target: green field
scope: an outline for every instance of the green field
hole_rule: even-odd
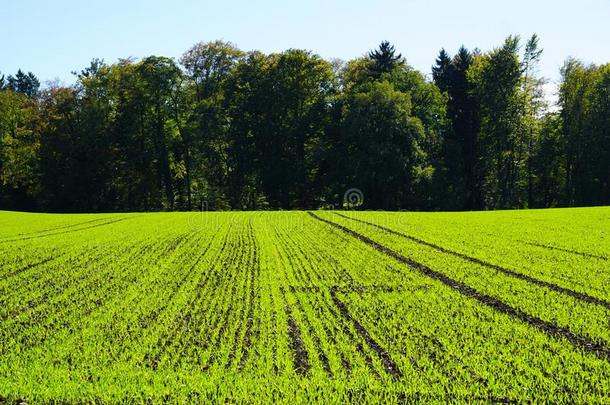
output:
[[[279,402],[310,403],[449,401],[475,402],[536,400],[587,403],[610,403],[610,208],[597,208],[458,213],[402,213],[338,211],[110,214],[65,215],[0,212],[0,401],[55,402]]]

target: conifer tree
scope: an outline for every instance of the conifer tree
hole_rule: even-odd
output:
[[[378,49],[371,51],[368,55],[372,62],[370,70],[373,77],[378,78],[384,73],[392,71],[396,66],[404,61],[401,54],[396,55],[395,47],[387,41],[382,41]]]

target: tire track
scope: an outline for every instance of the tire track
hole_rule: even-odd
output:
[[[57,230],[71,228],[90,223],[97,222],[109,219],[106,217],[102,218],[99,218],[91,220],[85,221],[80,222],[57,227],[49,228],[43,230],[23,233],[17,234],[14,236],[24,236],[40,234],[48,232],[56,231]],[[4,240],[0,240],[0,242],[2,241]]]
[[[414,350],[408,354],[403,351],[404,356],[408,358],[415,371],[422,377],[427,380],[427,384],[434,384],[426,370],[418,364],[418,358],[424,357],[434,364],[436,369],[439,370],[448,381],[452,381],[462,377],[469,378],[474,382],[481,384],[485,387],[488,387],[489,382],[477,374],[472,367],[462,361],[462,359],[446,349],[444,346],[436,337],[428,335],[427,332],[416,324],[407,323],[403,325],[402,333],[409,335],[408,340],[414,344]],[[391,315],[392,311],[383,299],[377,298],[374,305],[382,304],[384,315]],[[385,324],[379,329],[379,333],[384,336],[391,336],[391,331]],[[459,369],[456,365],[462,366],[464,373],[460,373]],[[374,297],[371,299],[367,299],[367,303],[373,302]]]
[[[328,357],[324,350],[322,346],[322,342],[319,335],[309,319],[301,301],[297,295],[296,298],[296,306],[299,311],[303,314],[303,321],[307,329],[308,333],[311,337],[315,345],[317,352],[318,358],[325,372],[332,378],[333,375]]]
[[[353,218],[339,213],[334,213],[335,215],[372,226],[394,235],[405,238],[414,242],[431,248],[443,253],[451,255],[481,266],[495,270],[504,274],[553,291],[570,296],[574,298],[587,303],[599,305],[604,307],[610,310],[610,301],[609,301],[580,292],[560,286],[556,284],[541,280],[523,273],[518,272],[456,251],[451,250],[415,237],[391,229],[365,220]]]
[[[296,373],[302,376],[308,376],[311,367],[309,359],[309,355],[302,338],[301,332],[294,318],[290,307],[286,299],[284,290],[282,288],[281,292],[284,304],[284,309],[287,319],[287,331],[290,338],[289,344],[290,348],[293,353],[293,364]]]
[[[286,327],[289,338],[289,347],[293,354],[293,364],[295,372],[303,377],[308,376],[311,368],[308,351],[303,340],[300,328],[295,320],[289,303],[286,297],[286,288],[280,286],[279,289],[284,311],[287,319]],[[295,270],[293,274],[300,283],[306,276],[302,272],[301,267],[295,264],[292,257],[288,255],[284,256],[278,251],[282,260],[287,261],[289,267]],[[279,230],[275,228],[275,235],[284,249],[288,250],[288,242],[281,234]],[[287,270],[283,267],[285,276],[288,276]],[[309,275],[307,277],[309,280]]]
[[[6,279],[10,278],[27,271],[43,265],[50,262],[58,259],[66,255],[66,253],[62,253],[53,257],[47,258],[41,261],[34,263],[29,264],[21,268],[0,276],[0,282]]]
[[[305,292],[304,296],[307,303],[315,313],[318,312],[318,318],[323,330],[325,336],[331,347],[336,349],[337,356],[339,357],[343,370],[349,375],[352,370],[352,365],[346,356],[345,352],[339,349],[339,343],[336,338],[337,330],[342,330],[347,338],[349,343],[354,345],[367,364],[370,368],[372,373],[379,379],[379,376],[371,358],[354,336],[349,329],[344,323],[342,318],[336,313],[334,305],[328,304],[325,300],[321,300],[312,293],[312,290],[304,290],[292,291],[293,292]],[[334,332],[330,329],[329,324],[337,327]],[[300,309],[302,306],[301,302],[297,301]],[[321,314],[329,313],[331,316],[325,316]],[[320,288],[316,288],[316,292],[321,292]],[[327,359],[329,358],[324,354]],[[324,360],[319,361],[324,362]]]
[[[289,264],[289,268],[293,269],[292,273],[301,285],[290,285],[286,287],[279,287],[283,295],[286,289],[292,293],[301,292],[320,292],[323,290],[318,286],[311,286],[312,275],[318,283],[322,284],[323,280],[322,275],[316,271],[308,260],[304,265],[289,254],[280,255]],[[322,343],[320,336],[311,323],[307,316],[302,303],[297,294],[296,299],[297,308],[304,315],[303,319],[309,335],[312,339],[317,353],[317,356],[323,368],[329,376],[333,375],[329,359],[327,353],[323,350]],[[360,353],[373,374],[379,379],[379,376],[372,360],[361,344],[354,337],[347,326],[342,323],[343,319],[339,317],[337,318],[333,311],[333,305],[324,301],[327,311],[333,313],[334,321],[338,320],[344,326],[343,331],[357,348],[358,352]],[[311,257],[303,251],[301,244],[288,235],[283,235],[275,228],[275,234],[284,250],[284,252],[300,252],[302,257]],[[351,365],[343,352],[338,351],[338,355],[345,370],[349,373],[351,369]],[[320,319],[327,339],[332,342],[336,342],[335,337],[331,335],[327,325],[325,325],[323,319]],[[288,274],[284,268],[285,276],[288,278]],[[328,289],[324,287],[324,291]]]
[[[494,297],[479,292],[473,288],[444,274],[404,256],[382,245],[377,242],[342,225],[320,217],[312,212],[307,212],[310,216],[331,226],[336,228],[370,246],[378,251],[403,263],[426,276],[438,281],[465,296],[474,299],[482,304],[538,329],[555,338],[564,338],[578,348],[586,352],[594,354],[603,360],[610,361],[610,348],[585,337],[574,333],[568,329],[543,320],[517,309]]]
[[[317,308],[325,308],[330,314],[330,322],[338,324],[349,342],[356,348],[356,351],[375,378],[380,381],[382,380],[373,360],[373,359],[364,347],[360,339],[352,333],[347,322],[341,315],[337,313],[337,308],[331,298],[330,303],[325,299],[322,306],[317,305]],[[312,275],[316,277],[315,281],[322,284],[322,275],[310,266],[302,266],[294,261],[293,256],[286,253],[284,259],[288,262],[289,266],[293,271],[292,273],[300,284],[299,286],[292,285],[293,292],[300,291],[308,292],[317,291],[322,291],[319,287],[311,285]],[[287,236],[285,238],[276,228],[276,236],[281,242],[287,252],[298,251],[302,253],[305,257],[308,257],[299,244]],[[341,358],[342,364],[348,373],[351,372],[351,365],[343,352],[338,352]],[[285,275],[288,279],[288,273],[284,270]],[[328,332],[327,326],[324,332]],[[328,289],[324,287],[324,292]],[[334,340],[334,336],[330,337]]]
[[[338,309],[335,303],[327,304],[325,301],[326,307],[332,316],[332,320],[338,324],[350,343],[354,345],[358,353],[364,360],[366,365],[377,380],[381,381],[381,377],[370,354],[366,351],[360,340],[352,332],[349,327],[345,318],[340,313],[336,313]],[[349,370],[351,372],[351,364]]]
[[[242,370],[244,368],[249,356],[249,353],[252,348],[252,338],[254,323],[254,318],[255,306],[260,309],[260,299],[256,299],[258,295],[255,283],[258,285],[260,277],[260,259],[258,255],[258,247],[254,232],[251,223],[249,225],[250,236],[252,241],[253,263],[254,268],[251,272],[251,277],[249,301],[249,306],[247,316],[246,330],[242,342],[242,353],[238,365],[238,370]],[[256,316],[257,324],[260,323],[260,317]]]
[[[339,299],[337,295],[337,288],[331,288],[330,293],[332,300],[339,310],[340,314],[346,319],[351,322],[358,333],[368,345],[371,350],[377,354],[383,365],[386,372],[395,378],[399,379],[402,377],[402,373],[396,363],[392,359],[388,352],[373,338],[360,322],[353,318],[344,302]]]
[[[71,233],[103,226],[108,225],[130,219],[136,218],[136,216],[132,216],[128,217],[124,217],[114,220],[106,222],[99,224],[89,226],[76,229],[59,232],[45,234],[43,235],[33,236],[22,238],[17,238],[0,240],[0,244],[3,243],[10,242],[27,240],[36,239],[64,234]]]
[[[543,244],[535,242],[531,242],[522,240],[517,241],[524,244],[534,246],[551,250],[560,251],[589,258],[593,258],[602,260],[606,261],[610,260],[608,257],[599,255],[592,254],[587,252],[583,252],[559,247],[548,245]]]

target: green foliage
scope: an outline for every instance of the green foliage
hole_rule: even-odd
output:
[[[449,55],[444,48],[440,50],[438,58],[436,60],[436,64],[432,68],[432,74],[434,82],[438,87],[440,91],[444,92],[448,92],[451,86],[454,73],[454,67],[451,59]]]
[[[345,91],[349,91],[353,87],[361,85],[371,79],[370,72],[371,60],[368,58],[362,57],[360,58],[354,59],[347,62],[344,67],[340,70],[338,75],[341,86]]]
[[[205,43],[201,42],[195,45],[185,52],[180,61],[184,67],[189,78],[195,86],[195,92],[197,100],[200,100],[218,95],[224,80],[229,76],[233,68],[244,54],[232,43],[220,41]]]
[[[538,207],[554,207],[563,205],[566,175],[566,161],[564,156],[565,146],[565,139],[563,136],[562,122],[559,114],[547,114],[543,118],[539,132],[539,137],[534,144],[536,148],[532,151],[533,191],[534,199],[531,206]]]
[[[408,204],[418,167],[425,165],[425,154],[422,149],[425,138],[424,126],[419,119],[413,116],[411,99],[409,94],[396,90],[388,81],[373,82],[349,96],[344,107],[342,129],[342,143],[345,147],[344,168],[347,184],[352,184],[362,190],[372,206],[394,209]]]
[[[371,51],[368,55],[371,62],[369,68],[372,76],[377,79],[385,73],[392,72],[399,64],[405,64],[401,54],[397,55],[394,46],[387,41],[382,41],[378,49]]]
[[[477,100],[473,93],[473,85],[468,78],[468,72],[473,60],[473,56],[463,45],[453,59],[442,49],[433,69],[433,76],[434,82],[439,89],[447,94],[447,118],[448,122],[445,128],[441,154],[442,160],[441,190],[455,196],[455,200],[449,205],[442,208],[449,209],[456,207],[467,209],[482,209],[480,186],[478,179],[477,151],[478,135],[479,129]]]
[[[327,125],[329,100],[335,89],[334,79],[331,65],[316,55],[300,50],[290,50],[283,53],[266,56],[259,53],[252,53],[239,63],[227,86],[227,107],[230,123],[230,156],[234,159],[231,164],[236,168],[230,178],[232,200],[235,207],[256,208],[260,195],[251,195],[251,190],[259,190],[269,205],[275,208],[294,208],[313,205],[312,187],[314,166],[313,157]]]
[[[585,66],[580,62],[569,58],[562,69],[563,79],[560,88],[560,95],[561,114],[566,146],[566,197],[569,204],[582,205],[580,204],[594,205],[605,204],[610,194],[610,149],[608,141],[610,130],[610,65],[594,66]]]
[[[10,90],[0,91],[0,203],[10,205],[16,202],[26,207],[33,207],[33,198],[37,195],[38,187],[39,164],[38,159],[40,144],[37,130],[39,119],[34,101],[23,94]]]
[[[49,85],[41,90],[37,77],[19,70],[15,76],[1,77],[0,206],[6,208],[57,211],[193,210],[203,206],[213,210],[240,209],[300,209],[342,204],[344,191],[360,186],[366,194],[364,209],[464,210],[610,204],[608,66],[587,66],[572,59],[565,63],[560,94],[560,122],[548,108],[537,66],[543,51],[534,33],[521,51],[518,37],[508,37],[502,46],[486,53],[461,47],[454,57],[442,49],[432,69],[432,81],[409,65],[387,40],[365,56],[345,62],[325,60],[308,51],[293,49],[269,55],[258,52],[244,53],[231,43],[220,41],[195,44],[177,61],[152,55],[141,60],[124,59],[109,65],[96,58],[76,75],[76,84],[66,87]]]
[[[19,69],[15,76],[9,75],[6,80],[6,87],[11,90],[15,92],[21,93],[29,97],[35,97],[37,94],[40,87],[40,82],[32,72],[28,72],[27,74],[20,69]]]
[[[506,208],[523,206],[521,173],[523,164],[521,153],[523,139],[519,135],[518,129],[522,118],[519,105],[520,65],[518,55],[518,37],[508,37],[502,47],[496,49],[489,54],[475,58],[472,67],[469,71],[469,78],[473,85],[473,91],[477,98],[480,110],[479,163],[483,178],[482,189],[485,205],[490,208]]]

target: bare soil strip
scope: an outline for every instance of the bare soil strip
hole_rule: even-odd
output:
[[[328,322],[329,318],[320,315],[319,320],[322,326],[322,330],[331,346],[337,349],[337,352],[340,358],[343,370],[349,375],[351,372],[352,366],[350,362],[343,351],[339,349],[339,345],[334,332],[329,327]],[[317,294],[311,297],[310,291],[305,291],[305,296],[314,311],[319,311],[326,307],[332,315],[333,321],[337,316],[334,305],[331,307],[326,304],[325,300],[320,298]],[[323,353],[320,347],[320,358],[323,354],[325,360],[319,359],[325,365],[323,366],[328,368],[327,372],[332,376],[332,371],[330,368],[330,363],[325,353]],[[342,327],[347,336],[349,336],[351,340],[355,340],[350,331],[343,324],[343,318],[339,318],[338,321],[337,326]],[[304,314],[304,311],[299,297],[297,295],[297,305],[300,311]],[[373,371],[374,375],[376,371],[373,365]],[[362,354],[366,357],[366,353]],[[319,340],[319,339],[316,335],[316,339]],[[317,291],[320,291],[318,287]],[[284,287],[279,288],[284,289]]]
[[[327,288],[331,289],[335,289],[335,291],[343,293],[351,293],[360,294],[378,292],[397,292],[402,291],[402,289],[387,285],[379,284],[372,284],[370,285],[354,285],[344,286],[334,285]],[[320,286],[297,286],[291,285],[286,288],[293,293],[318,293],[322,290]]]
[[[367,221],[350,217],[339,213],[334,213],[338,216],[375,227],[391,234],[405,238],[422,245],[429,247],[446,254],[452,255],[476,264],[495,270],[512,277],[564,294],[585,302],[595,304],[610,309],[610,301],[606,300],[560,286],[552,283],[537,279],[533,277],[480,259],[442,247],[415,237],[411,236],[374,223]]]
[[[260,260],[258,256],[258,248],[251,225],[250,228],[250,232],[253,243],[253,264],[254,268],[251,272],[251,280],[249,290],[248,308],[246,329],[242,343],[242,353],[238,367],[239,370],[243,369],[248,359],[249,353],[252,348],[252,338],[255,315],[255,305],[260,311],[260,299],[258,299],[258,282],[260,278]],[[257,316],[257,323],[261,321]]]
[[[327,304],[326,307],[329,311],[333,318],[337,320],[343,332],[351,342],[355,345],[356,349],[359,354],[364,360],[369,369],[373,375],[377,380],[381,381],[381,377],[378,372],[376,368],[373,360],[362,344],[359,338],[356,337],[349,328],[347,323],[349,320],[345,319],[345,317],[337,312],[337,308],[334,300],[332,304]],[[351,365],[350,368],[351,371]]]
[[[309,356],[304,343],[301,337],[301,333],[299,328],[292,315],[289,305],[287,303],[284,308],[287,318],[287,328],[290,339],[290,347],[294,355],[293,357],[294,367],[297,374],[304,376],[308,374],[310,369]]]
[[[320,292],[320,287],[318,286],[300,286],[290,285],[289,287],[288,285],[288,290],[293,293],[316,293]]]
[[[297,296],[296,298],[296,305],[299,310],[303,315],[303,320],[309,334],[314,342],[317,352],[319,360],[323,368],[328,375],[332,377],[333,375],[330,365],[329,360],[322,346],[321,340],[317,332],[311,323],[307,315],[301,302]]]
[[[320,217],[312,212],[307,212],[312,217],[342,231],[381,252],[433,279],[438,281],[467,297],[472,298],[493,309],[532,326],[556,338],[563,338],[570,342],[576,347],[582,350],[596,355],[603,360],[610,361],[610,348],[583,336],[577,335],[568,329],[543,320],[512,307],[497,298],[484,294],[461,282],[453,279],[420,263],[414,261],[344,226]]]
[[[400,290],[391,286],[381,285],[353,285],[351,286],[329,286],[328,290],[330,293],[333,304],[341,312],[337,313],[332,307],[329,307],[334,317],[340,320],[346,320],[352,324],[361,338],[365,341],[372,351],[378,355],[384,367],[385,371],[392,376],[399,377],[402,375],[396,373],[396,369],[400,373],[398,368],[389,355],[377,342],[372,339],[367,330],[348,313],[346,314],[347,309],[341,301],[342,307],[336,302],[340,301],[335,293],[352,294],[359,294],[383,292],[395,292]],[[381,379],[371,358],[357,338],[352,334],[347,326],[343,324],[343,331],[355,344],[359,353],[364,357],[366,363],[377,379]],[[308,294],[321,292],[322,288],[318,286],[288,286],[287,290],[294,293],[299,293]],[[341,352],[341,357],[342,365],[346,372],[350,373],[352,366]],[[326,330],[327,335],[334,339],[331,335],[330,331]]]
[[[389,354],[369,333],[359,321],[352,317],[346,305],[338,298],[337,293],[338,292],[336,288],[331,288],[330,292],[332,300],[339,310],[340,314],[346,319],[352,323],[358,333],[364,340],[373,352],[377,354],[384,366],[385,371],[392,376],[398,378],[402,377],[402,374],[397,364],[392,359]]]

